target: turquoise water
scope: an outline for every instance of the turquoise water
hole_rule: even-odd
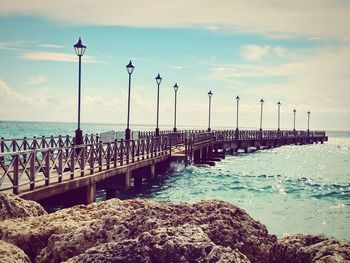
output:
[[[180,164],[173,164],[170,170],[161,176],[157,183],[144,188],[141,193],[123,196],[130,197],[150,198],[158,201],[187,202],[194,202],[204,199],[219,199],[226,200],[244,209],[254,218],[265,224],[270,232],[281,237],[288,234],[298,233],[324,234],[341,239],[350,239],[350,132],[327,132],[330,141],[322,145],[318,144],[299,146],[287,146],[245,154],[241,153],[236,156],[228,156],[214,167],[185,167]],[[42,123],[17,123],[1,122],[0,127],[0,137],[18,137],[40,135],[73,134],[75,128],[74,124]],[[91,124],[81,126],[89,133],[95,133],[115,129],[115,125],[102,125]],[[151,130],[151,126],[137,126],[137,130]],[[123,129],[121,125],[119,130]]]

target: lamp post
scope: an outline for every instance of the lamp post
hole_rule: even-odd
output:
[[[236,115],[236,131],[238,131],[239,116],[239,104],[240,98],[237,94],[236,99],[236,108],[237,106]]]
[[[309,132],[310,122],[310,118],[311,112],[309,111],[307,112],[308,118],[308,124],[307,133],[309,137]]]
[[[278,108],[278,131],[280,131],[280,109],[281,103],[279,100],[277,104]]]
[[[174,108],[175,106],[174,113],[174,126],[173,131],[176,132],[177,132],[176,123],[176,114],[177,98],[177,92],[179,87],[178,86],[176,82],[174,86],[173,85],[175,95],[175,99]]]
[[[293,126],[293,131],[295,131],[296,115],[296,111],[294,108],[293,113],[294,117]]]
[[[159,125],[158,127],[159,119],[159,90],[160,84],[162,80],[161,76],[160,75],[159,73],[156,78],[155,77],[158,88],[157,93],[157,115],[156,126],[155,133],[158,138],[159,135]]]
[[[81,129],[80,128],[80,116],[81,96],[81,58],[84,54],[86,47],[86,46],[82,44],[81,38],[80,37],[78,41],[74,46],[74,48],[76,53],[79,58],[79,66],[78,85],[78,127],[76,131],[75,132],[75,144],[78,145],[83,144],[83,133]]]
[[[127,71],[129,75],[128,95],[128,106],[127,123],[127,127],[125,131],[125,140],[130,140],[131,136],[131,132],[129,127],[130,113],[130,98],[131,80],[131,75],[133,72],[135,67],[132,64],[131,59],[128,65],[126,65]]]
[[[260,122],[260,131],[262,131],[262,121],[263,107],[264,102],[263,97],[260,101],[261,107]]]
[[[212,91],[211,90],[208,92],[209,104],[209,113],[208,128],[208,132],[211,132],[210,122],[211,120],[211,99],[213,95]]]

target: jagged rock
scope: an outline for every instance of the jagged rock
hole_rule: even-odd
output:
[[[14,245],[0,240],[0,263],[30,263],[29,257],[24,253],[21,249]]]
[[[288,263],[301,262],[306,263],[311,262],[317,263],[350,262],[350,241],[342,241],[328,238],[324,236],[316,235],[305,235],[299,234],[297,235],[289,236],[281,240],[274,246],[272,254],[273,254],[272,262],[281,262]]]
[[[196,204],[179,204],[161,203],[145,200],[124,200],[112,199],[107,201],[86,206],[82,205],[49,214],[12,219],[0,221],[0,239],[17,246],[23,250],[33,262],[59,262],[67,260],[71,262],[108,262],[112,257],[115,262],[160,262],[216,262],[344,262],[350,261],[350,241],[339,241],[321,236],[299,235],[288,237],[278,241],[274,235],[269,235],[264,225],[254,220],[243,210],[229,203],[215,200],[203,201]]]
[[[37,216],[47,214],[45,210],[41,205],[37,203],[32,201],[28,201],[18,197],[18,196],[8,193],[0,193],[0,221],[2,221],[8,219],[18,218],[32,216]]]
[[[101,245],[90,249],[84,253],[68,260],[67,263],[88,262],[157,262],[161,263],[180,262],[227,262],[246,263],[250,262],[246,257],[238,251],[230,248],[214,244],[204,232],[202,229],[193,225],[188,224],[177,227],[158,228],[142,234],[135,240],[129,240],[118,243],[115,242]]]
[[[130,213],[120,200],[114,199],[108,202],[96,203],[86,206],[82,205],[66,209],[64,209],[51,214],[48,214],[37,217],[31,217],[5,220],[0,222],[0,239],[16,245],[22,249],[30,258],[33,262],[43,248],[47,246],[48,239],[56,234],[60,234],[69,233],[82,226],[89,225],[95,221],[99,221],[104,217],[111,217],[115,214],[126,214]]]
[[[176,205],[143,200],[132,200],[120,201],[115,199],[104,202],[106,207],[117,206],[119,211],[118,213],[112,213],[105,210],[100,204],[95,205],[93,209],[89,206],[85,209],[84,213],[88,214],[96,210],[103,214],[98,220],[95,218],[89,222],[65,232],[56,233],[49,238],[47,247],[42,250],[40,254],[37,258],[37,262],[58,262],[83,253],[85,250],[98,245],[113,242],[119,243],[124,240],[133,239],[137,240],[145,234],[160,228],[179,227],[186,224],[199,227],[208,237],[214,244],[230,248],[234,251],[237,250],[248,257],[253,262],[268,262],[270,250],[276,241],[276,237],[269,235],[265,227],[258,222],[254,220],[241,209],[226,202],[213,200],[211,201],[203,201],[195,205],[185,204]]]

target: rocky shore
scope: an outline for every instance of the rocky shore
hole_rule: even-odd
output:
[[[49,214],[37,203],[23,200],[11,194],[0,194],[0,262],[167,262],[302,262],[350,262],[350,241],[340,241],[322,236],[296,235],[279,240],[274,235],[270,235],[265,226],[252,218],[243,210],[229,203],[216,200],[203,201],[196,204],[181,204],[161,203],[145,200],[126,200],[112,199],[104,202],[77,206]]]

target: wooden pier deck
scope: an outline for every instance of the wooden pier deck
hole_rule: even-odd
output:
[[[190,131],[162,132],[157,138],[153,132],[140,132],[138,139],[129,141],[119,140],[105,143],[101,141],[97,135],[85,136],[84,145],[73,145],[72,137],[66,136],[15,139],[7,140],[1,137],[0,146],[0,191],[12,192],[24,198],[38,201],[75,190],[82,203],[90,203],[94,201],[96,196],[96,186],[104,188],[111,197],[118,191],[126,190],[132,186],[141,188],[144,178],[150,180],[156,177],[159,166],[166,166],[172,161],[182,161],[187,164],[194,163],[205,163],[211,165],[223,158],[227,152],[231,153],[241,150],[248,152],[248,148],[274,147],[292,144],[301,144],[322,143],[329,139],[323,131],[289,131],[219,130],[210,132],[195,130]]]

